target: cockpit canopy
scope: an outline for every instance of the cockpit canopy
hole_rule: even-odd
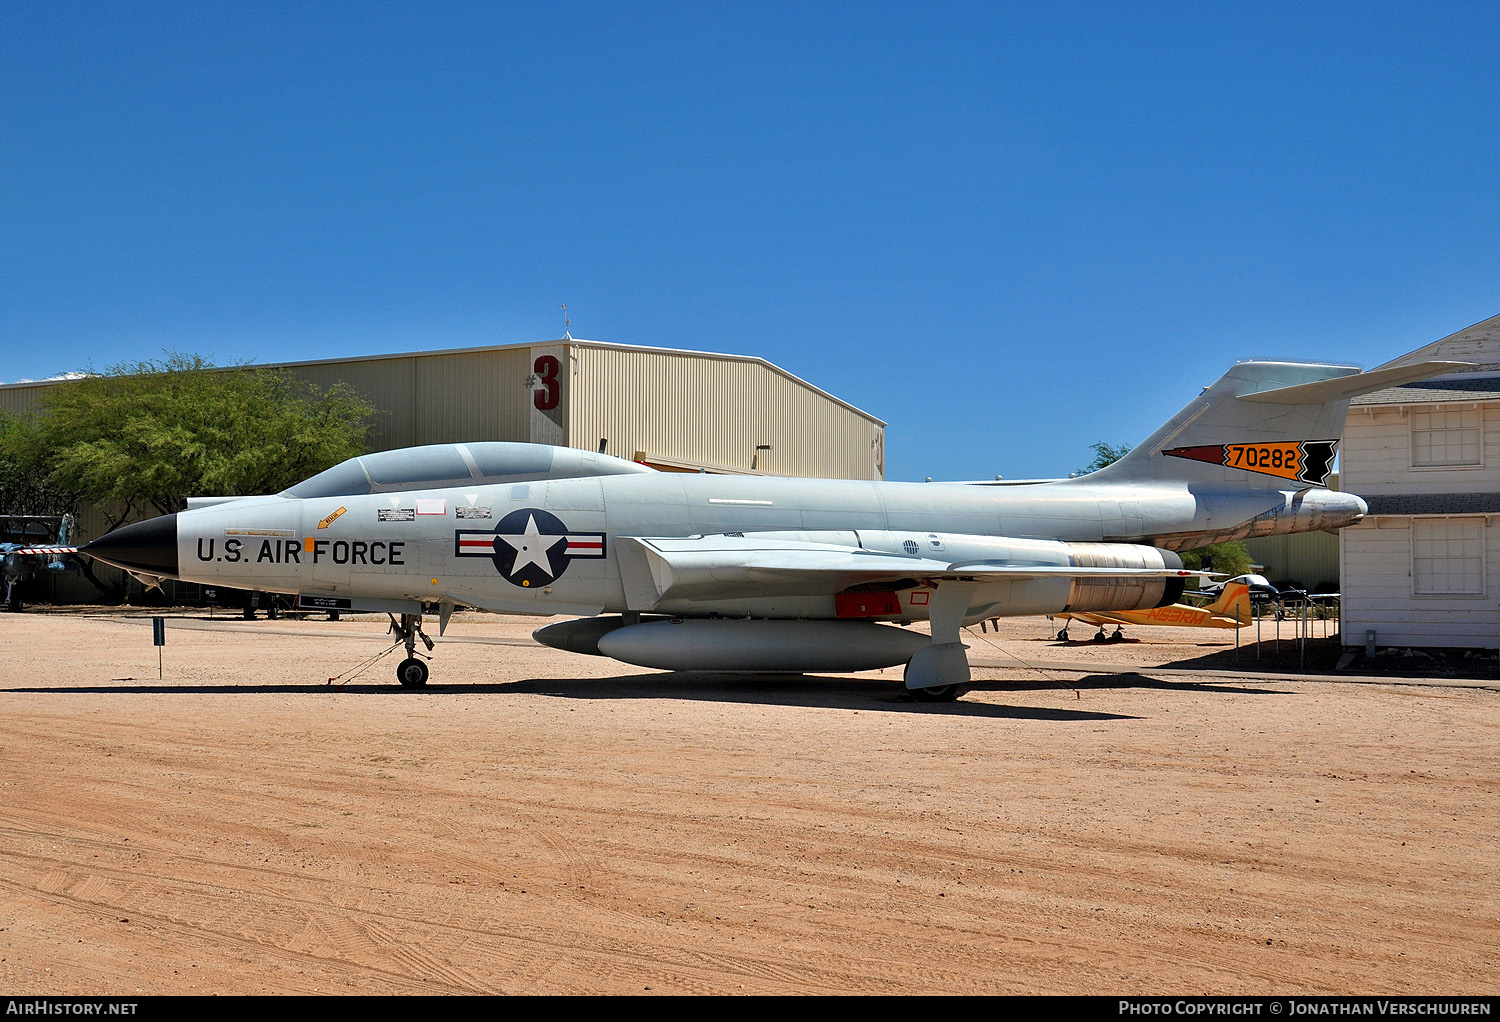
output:
[[[608,455],[574,449],[516,442],[480,442],[432,445],[379,452],[351,458],[285,490],[282,497],[317,498],[448,487],[507,483],[537,480],[654,472],[646,466]]]

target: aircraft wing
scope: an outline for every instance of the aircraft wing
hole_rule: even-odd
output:
[[[630,570],[633,552],[643,561],[655,599],[709,597],[720,599],[834,593],[859,585],[887,582],[898,588],[914,586],[925,580],[982,582],[1050,578],[1159,578],[1197,576],[1204,573],[1179,569],[1095,567],[1007,563],[979,560],[949,562],[928,557],[899,555],[834,544],[754,537],[722,535],[686,538],[622,538],[622,567],[629,587],[638,589],[647,579]]]

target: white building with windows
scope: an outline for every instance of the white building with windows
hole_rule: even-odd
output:
[[[1340,458],[1343,488],[1366,499],[1370,511],[1362,524],[1341,531],[1344,644],[1362,647],[1373,630],[1377,646],[1500,647],[1500,316],[1496,316],[1390,362],[1391,366],[1436,359],[1475,363],[1473,370],[1385,390],[1354,399],[1346,424]]]

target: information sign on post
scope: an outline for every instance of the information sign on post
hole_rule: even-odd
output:
[[[162,648],[165,643],[165,617],[152,617],[153,625],[153,643],[158,649],[158,675],[160,681],[162,677]]]

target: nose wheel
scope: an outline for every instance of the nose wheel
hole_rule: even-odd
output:
[[[402,661],[397,670],[397,677],[402,687],[415,688],[426,686],[429,673],[428,665],[423,661],[414,657],[410,657]]]
[[[434,642],[421,629],[421,614],[403,614],[398,621],[395,615],[389,615],[391,622],[389,632],[396,635],[405,645],[407,656],[398,666],[396,673],[398,681],[403,687],[418,688],[426,685],[430,671],[426,663],[415,654],[416,641],[420,638],[429,652],[434,648]]]

